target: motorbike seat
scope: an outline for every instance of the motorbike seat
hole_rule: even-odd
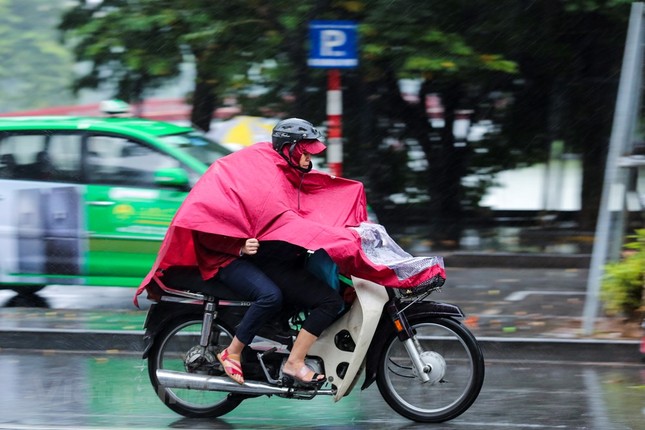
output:
[[[163,270],[160,279],[167,286],[176,290],[187,291],[205,294],[219,299],[241,301],[246,301],[249,299],[242,296],[223,283],[214,279],[204,280],[197,266],[172,266]]]

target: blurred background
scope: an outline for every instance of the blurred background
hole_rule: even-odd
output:
[[[0,0],[0,115],[95,115],[101,101],[113,97],[130,103],[136,116],[192,125],[233,150],[268,138],[272,125],[282,117],[305,117],[325,130],[330,125],[328,111],[329,70],[308,64],[311,49],[310,24],[313,20],[347,20],[357,25],[357,66],[340,69],[342,101],[342,175],[364,182],[370,203],[379,219],[407,249],[418,253],[462,250],[591,254],[597,234],[611,137],[616,125],[616,108],[632,1],[581,0],[520,2],[509,0],[419,2],[382,0],[229,1],[193,0]],[[620,221],[617,228],[605,226],[610,250],[600,263],[624,259],[623,245],[642,229],[645,194],[642,163],[626,168],[620,207],[612,213]],[[632,126],[620,145],[619,156],[637,160],[643,154],[641,108],[639,102],[631,107]],[[641,85],[637,78],[628,89],[640,99]],[[642,282],[642,257],[634,270]],[[642,302],[631,307],[630,313],[642,309]],[[328,168],[324,159],[317,167]]]

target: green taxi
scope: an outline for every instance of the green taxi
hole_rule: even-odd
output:
[[[0,117],[0,288],[10,288],[20,292],[36,291],[49,284],[67,284],[136,287],[152,265],[169,223],[190,189],[213,161],[229,153],[228,149],[208,139],[201,133],[189,127],[137,118],[107,117]]]

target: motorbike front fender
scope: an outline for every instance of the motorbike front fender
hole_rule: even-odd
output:
[[[377,372],[378,362],[387,341],[395,332],[394,326],[389,316],[384,312],[380,320],[374,337],[366,355],[365,378],[361,391],[367,388],[376,380]],[[404,313],[408,319],[415,318],[419,316],[423,316],[427,318],[445,317],[452,318],[462,318],[466,316],[461,309],[456,305],[448,303],[429,301],[423,301],[414,304],[407,308]]]

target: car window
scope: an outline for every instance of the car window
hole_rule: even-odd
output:
[[[207,165],[211,164],[218,159],[232,152],[228,149],[210,140],[200,132],[192,132],[173,135],[162,136],[159,138],[166,143],[179,148],[185,151],[195,158],[201,161]]]
[[[102,135],[94,135],[89,137],[87,144],[88,152],[87,160],[88,170],[88,182],[96,184],[123,185],[143,187],[156,187],[154,171],[163,168],[180,167],[181,163],[170,156],[143,144],[123,137]]]
[[[81,136],[77,134],[55,133],[32,133],[6,134],[0,137],[0,177],[5,178],[27,180],[40,180],[66,182],[79,182],[80,176]]]
[[[47,147],[47,151],[52,168],[51,179],[57,181],[80,182],[81,178],[81,158],[82,136],[78,134],[73,135],[55,134],[50,136]]]

